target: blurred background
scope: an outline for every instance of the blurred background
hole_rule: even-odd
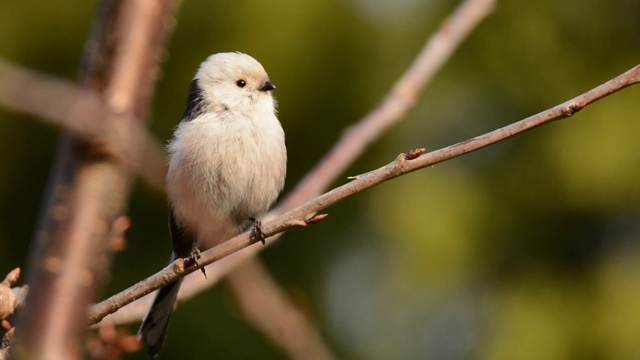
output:
[[[625,90],[583,110],[573,118],[541,128],[483,150],[383,184],[328,209],[329,218],[310,228],[292,231],[261,255],[275,278],[316,325],[336,357],[344,359],[627,359],[640,358],[640,87]],[[164,141],[169,138],[184,109],[189,83],[199,63],[212,53],[239,50],[260,60],[277,86],[280,118],[287,135],[289,165],[286,192],[323,156],[344,128],[372,109],[412,60],[430,34],[458,3],[452,0],[405,0],[213,1],[191,0],[183,2],[152,111],[151,131]],[[524,118],[573,97],[635,66],[640,58],[640,2],[633,0],[592,1],[499,1],[496,11],[468,38],[419,99],[419,103],[402,122],[377,141],[336,183],[392,161],[397,154],[419,146],[434,150]],[[24,265],[50,169],[58,129],[0,107],[0,275]],[[81,0],[58,2],[26,0],[0,2],[0,57],[64,79],[74,80],[97,3]],[[210,352],[223,359],[283,359],[286,355],[244,320],[224,283],[183,304],[174,316],[163,358],[197,359]],[[128,205],[133,225],[128,234],[129,250],[117,255],[105,297],[133,284],[163,267],[170,250],[164,196],[139,182]],[[142,351],[128,358],[144,359]]]

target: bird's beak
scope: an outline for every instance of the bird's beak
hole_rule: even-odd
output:
[[[264,91],[264,92],[273,90],[276,88],[274,84],[272,82],[268,81],[266,82],[265,82],[261,88],[259,88],[260,91]]]

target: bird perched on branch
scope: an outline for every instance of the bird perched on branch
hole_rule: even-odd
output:
[[[213,54],[203,62],[192,81],[186,110],[168,147],[170,159],[167,181],[169,204],[169,225],[173,248],[171,259],[188,258],[197,261],[199,249],[209,248],[233,237],[253,226],[252,235],[265,242],[258,219],[271,207],[283,187],[286,170],[286,150],[283,130],[276,114],[276,103],[271,93],[275,88],[261,64],[246,54],[236,52]],[[149,312],[145,317],[138,333],[147,345],[149,357],[155,358],[163,348],[170,318],[182,278],[160,289]]]

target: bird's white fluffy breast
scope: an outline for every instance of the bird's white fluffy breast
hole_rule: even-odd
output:
[[[286,169],[286,151],[283,131],[273,111],[273,102],[263,107],[255,107],[252,115],[237,113],[209,113],[191,121],[180,124],[169,147],[171,158],[167,179],[170,202],[178,222],[195,231],[200,241],[215,244],[237,234],[250,217],[258,218],[267,211],[283,187]]]

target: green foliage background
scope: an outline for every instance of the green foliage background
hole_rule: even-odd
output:
[[[329,209],[329,219],[311,228],[292,231],[262,256],[279,282],[320,329],[324,338],[340,359],[627,359],[640,357],[640,120],[640,88],[631,88],[587,108],[573,118],[547,126],[473,154],[388,182]],[[260,59],[276,85],[281,119],[286,132],[290,162],[286,188],[291,188],[329,149],[342,130],[372,108],[408,64],[430,34],[457,3],[450,0],[404,0],[214,1],[190,0],[183,3],[152,112],[151,131],[167,140],[182,113],[190,80],[199,63],[210,53],[240,50]],[[399,153],[415,147],[435,149],[499,127],[560,103],[634,66],[640,57],[640,2],[634,0],[588,1],[499,1],[496,12],[469,37],[428,88],[404,121],[385,135],[337,182],[389,162]],[[51,163],[57,128],[0,108],[0,275],[25,262]],[[73,81],[97,3],[78,0],[59,2],[25,0],[0,2],[0,57]],[[164,358],[280,359],[286,356],[243,320],[223,284],[181,306],[174,317]],[[138,183],[129,205],[133,226],[128,234],[129,250],[117,256],[106,297],[163,267],[170,250],[163,196]]]

